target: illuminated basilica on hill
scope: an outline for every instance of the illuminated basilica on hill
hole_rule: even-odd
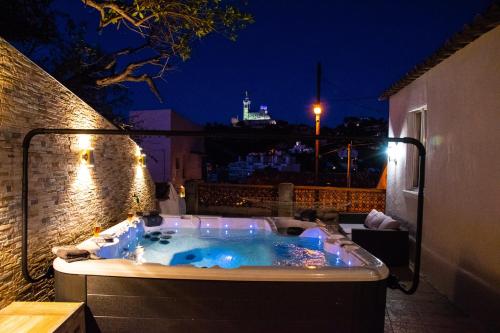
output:
[[[249,99],[248,92],[246,92],[245,97],[243,101],[243,117],[240,121],[239,116],[231,118],[231,122],[233,126],[238,126],[242,121],[245,125],[258,126],[272,125],[276,124],[276,121],[272,119],[268,112],[267,105],[261,105],[259,112],[251,112],[250,110],[251,100]]]

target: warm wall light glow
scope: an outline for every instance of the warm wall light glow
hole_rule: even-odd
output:
[[[144,174],[143,167],[141,165],[137,165],[135,169],[135,178],[136,182],[138,182],[142,183],[144,179]]]
[[[180,198],[184,198],[185,196],[185,187],[181,185],[179,189],[179,196]]]
[[[142,148],[137,145],[136,144],[135,151],[135,156],[137,157],[141,155],[142,153]]]
[[[89,135],[77,135],[77,145],[79,152],[79,159],[80,163],[76,167],[76,176],[75,180],[73,184],[74,188],[80,193],[85,193],[89,191],[93,186],[93,181],[91,172],[89,168],[93,167],[94,161],[93,149],[91,143],[92,137]]]
[[[134,154],[135,161],[132,166],[134,173],[134,177],[132,185],[129,190],[130,197],[137,198],[135,201],[134,199],[130,208],[136,211],[142,211],[145,209],[150,209],[153,207],[148,204],[148,200],[151,196],[151,190],[146,182],[147,178],[147,172],[140,161],[144,161],[145,156],[142,152],[141,148],[137,144],[132,151],[133,156]],[[139,202],[136,201],[138,198]]]
[[[313,111],[315,115],[320,115],[322,113],[322,109],[320,105],[319,104],[315,104],[317,105],[314,105],[314,107]]]
[[[388,144],[387,153],[389,161],[391,161],[395,162],[395,163],[403,157],[403,145],[399,145],[398,143],[391,142]]]
[[[91,145],[91,136],[89,135],[78,135],[78,149],[81,150],[88,150],[92,148]]]
[[[431,146],[436,146],[436,147],[441,145],[444,141],[443,137],[439,135],[434,136],[430,137],[429,141]]]
[[[92,184],[92,179],[90,171],[88,167],[84,164],[80,164],[77,168],[77,173],[76,175],[75,186],[78,191],[88,190]]]

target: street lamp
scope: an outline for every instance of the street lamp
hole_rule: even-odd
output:
[[[315,115],[315,132],[316,136],[320,136],[320,118],[322,111],[321,104],[318,103],[314,105],[313,111]],[[319,142],[318,138],[316,138],[315,143],[315,178],[316,184],[318,181],[319,161]]]
[[[322,109],[320,104],[315,104],[313,111],[315,112],[313,113],[319,117],[321,115]]]

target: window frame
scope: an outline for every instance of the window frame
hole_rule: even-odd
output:
[[[407,111],[407,136],[419,140],[426,147],[427,121],[427,115],[428,109],[426,104]],[[407,147],[406,158],[406,191],[413,192],[418,191],[419,173],[418,175],[419,161],[418,151],[416,147],[410,145]]]

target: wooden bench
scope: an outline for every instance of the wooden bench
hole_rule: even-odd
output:
[[[0,332],[13,332],[20,333],[24,332],[43,333],[49,332],[62,333],[85,333],[84,303],[68,302],[14,302],[9,305],[0,311]]]

